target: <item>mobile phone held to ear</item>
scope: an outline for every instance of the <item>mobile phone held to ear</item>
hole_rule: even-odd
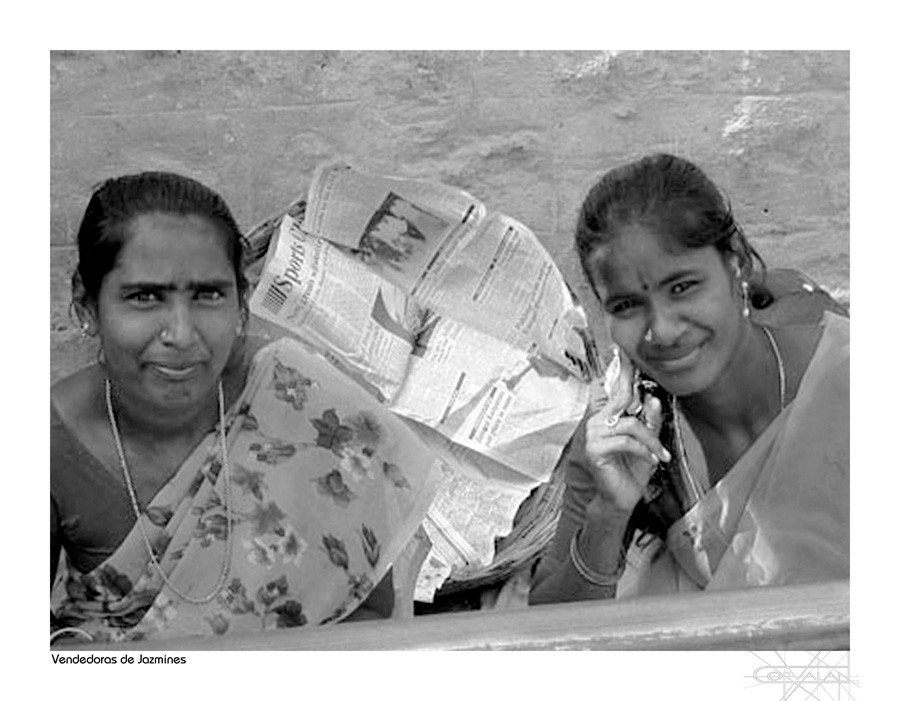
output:
[[[671,455],[669,463],[660,463],[651,476],[644,496],[635,511],[635,526],[641,530],[652,533],[663,539],[670,526],[680,518],[698,501],[700,496],[697,484],[685,459],[678,422],[675,398],[648,376],[636,370],[634,384],[642,405],[651,394],[660,401],[662,409],[662,420],[659,437],[661,442]]]

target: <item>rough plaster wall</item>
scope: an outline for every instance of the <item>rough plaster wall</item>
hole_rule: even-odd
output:
[[[847,299],[849,295],[849,52],[570,52],[58,52],[51,55],[51,381],[90,359],[94,348],[80,341],[68,314],[69,276],[74,265],[74,237],[92,186],[107,177],[147,169],[169,169],[196,177],[223,194],[241,225],[248,229],[304,192],[317,162],[336,157],[373,172],[439,180],[462,188],[534,229],[592,313],[596,314],[572,249],[573,220],[585,191],[608,168],[660,149],[692,159],[729,193],[737,218],[770,265],[800,268]]]

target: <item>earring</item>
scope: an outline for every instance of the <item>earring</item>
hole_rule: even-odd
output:
[[[169,329],[164,327],[159,333],[159,337],[161,341],[166,342],[169,340],[170,336]]]
[[[750,303],[749,284],[743,277],[740,265],[737,259],[733,258],[731,262],[731,266],[734,272],[736,281],[739,283],[741,291],[742,301],[742,316],[748,318],[750,314]]]
[[[646,333],[642,339],[648,343],[652,343],[653,339],[653,333],[652,328],[648,328],[648,329]]]
[[[90,326],[87,322],[83,322],[81,326],[81,334],[84,339],[89,339],[92,335],[90,332]]]

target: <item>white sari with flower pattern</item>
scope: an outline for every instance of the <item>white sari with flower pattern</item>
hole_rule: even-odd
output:
[[[226,417],[228,460],[231,477],[232,542],[227,579],[216,597],[204,604],[188,603],[165,585],[149,557],[137,523],[117,550],[91,573],[67,572],[66,596],[55,613],[64,625],[77,627],[92,635],[95,641],[155,639],[240,632],[336,622],[351,614],[384,576],[420,524],[441,480],[438,461],[403,422],[320,357],[310,354],[295,342],[284,338],[263,348],[255,357],[243,393]],[[174,476],[156,495],[142,517],[164,572],[176,589],[191,598],[203,598],[221,579],[229,511],[217,429],[209,434]]]

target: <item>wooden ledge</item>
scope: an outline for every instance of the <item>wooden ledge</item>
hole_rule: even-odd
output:
[[[137,643],[102,646],[114,650],[576,650],[813,650],[850,649],[849,580],[827,583],[652,597],[623,602],[603,601],[547,605],[512,611],[482,611],[429,615],[402,621],[366,621],[321,628],[282,629],[263,633],[216,637],[190,638],[171,642]],[[65,645],[67,649],[99,649],[96,645]]]

